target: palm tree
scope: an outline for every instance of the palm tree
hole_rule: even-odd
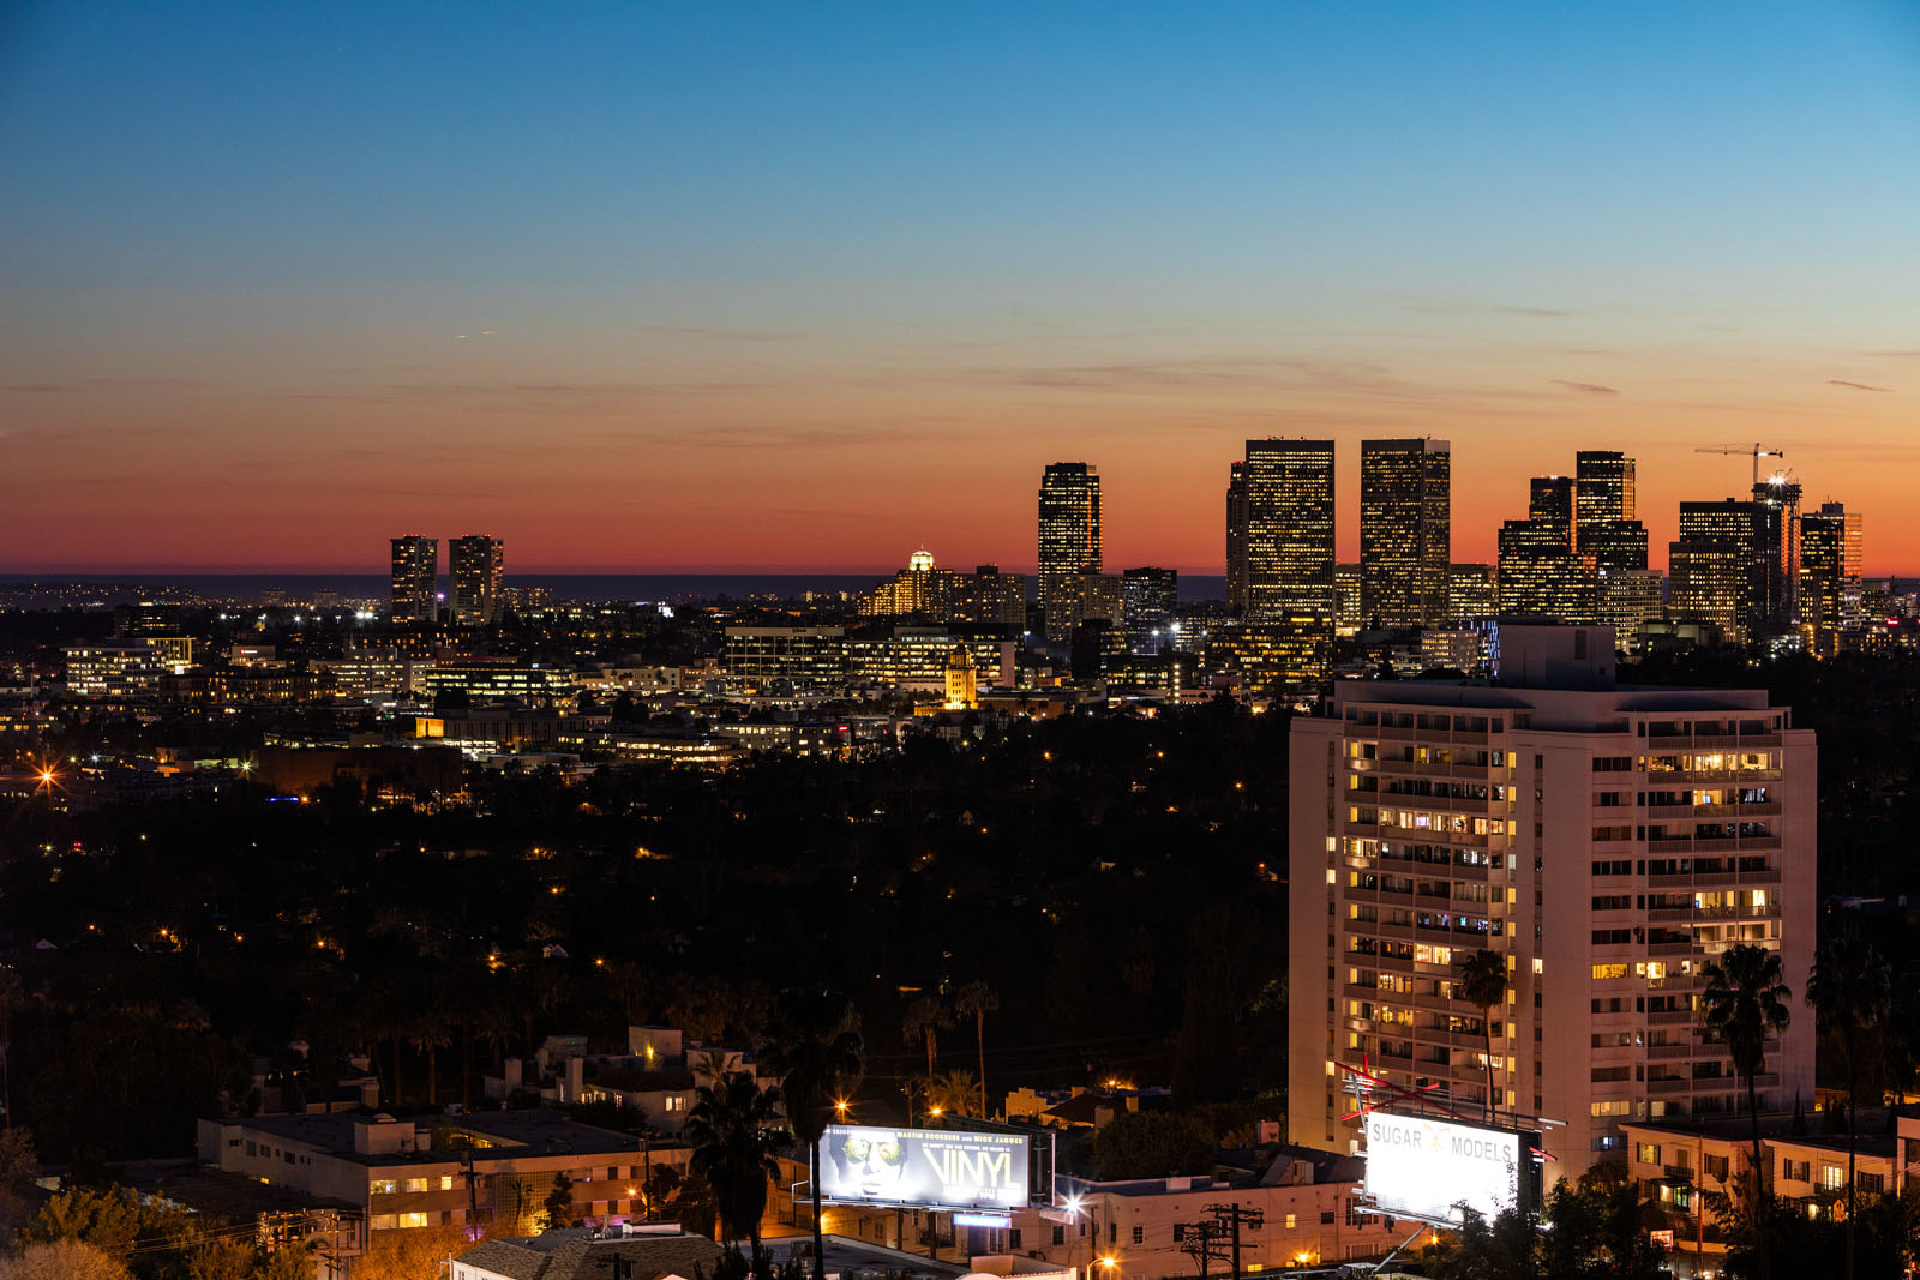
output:
[[[962,1016],[971,1016],[975,1022],[978,1059],[980,1098],[980,1113],[983,1118],[991,1114],[987,1099],[984,1057],[984,1019],[987,1013],[996,1012],[999,1006],[998,994],[983,980],[974,980],[962,986],[956,994],[955,1008]]]
[[[798,1139],[807,1146],[814,1235],[813,1280],[825,1280],[820,1173],[820,1145],[829,1120],[845,1109],[847,1095],[856,1087],[864,1069],[864,1047],[857,1013],[849,997],[838,991],[795,988],[781,993],[774,1005],[768,1042],[761,1053],[768,1070],[781,1078],[788,1117]]]
[[[928,1094],[930,1106],[947,1115],[966,1116],[974,1114],[979,1091],[973,1074],[962,1069],[955,1069],[946,1073],[933,1083]]]
[[[1492,1032],[1491,1011],[1505,1003],[1508,990],[1507,964],[1504,955],[1488,949],[1479,949],[1467,958],[1461,969],[1461,977],[1457,985],[1459,997],[1480,1008],[1486,1045],[1484,1058],[1487,1074],[1487,1093],[1486,1118],[1490,1123],[1494,1109],[1494,1071],[1491,1047]]]
[[[428,1107],[437,1106],[437,1078],[435,1054],[437,1049],[448,1045],[451,1039],[446,1018],[441,1009],[430,1003],[416,1010],[409,1020],[405,1033],[405,1040],[425,1056],[427,1064],[428,1092]]]
[[[1736,1074],[1746,1081],[1751,1125],[1753,1204],[1756,1215],[1766,1191],[1759,1126],[1756,1076],[1762,1072],[1768,1035],[1784,1032],[1792,1017],[1785,1003],[1792,995],[1782,980],[1782,965],[1777,953],[1752,944],[1737,944],[1727,949],[1718,961],[1705,964],[1707,984],[1702,994],[1703,1040],[1727,1045]]]
[[[954,1026],[952,1015],[937,997],[923,996],[908,1007],[902,1025],[903,1038],[911,1045],[915,1039],[923,1039],[927,1055],[927,1073],[929,1081],[933,1079],[937,1052],[937,1032]]]
[[[750,1072],[729,1072],[714,1086],[697,1086],[695,1106],[689,1112],[682,1136],[693,1149],[688,1164],[689,1172],[703,1178],[713,1190],[723,1231],[735,1238],[744,1230],[749,1240],[752,1258],[761,1253],[761,1221],[768,1197],[770,1180],[778,1176],[777,1153],[795,1140],[779,1114],[780,1094],[776,1087],[761,1089]]]
[[[1805,991],[1806,1000],[1815,1006],[1818,1028],[1841,1051],[1847,1091],[1848,1135],[1847,1237],[1846,1276],[1853,1280],[1855,1247],[1857,1099],[1859,1052],[1863,1039],[1878,1029],[1890,1013],[1892,986],[1890,967],[1869,942],[1853,933],[1831,939],[1818,949]]]

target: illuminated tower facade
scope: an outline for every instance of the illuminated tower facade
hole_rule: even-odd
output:
[[[1860,512],[1848,512],[1842,503],[1825,503],[1816,511],[1805,512],[1800,519],[1800,620],[1815,652],[1827,657],[1837,651],[1841,633],[1860,630],[1863,620],[1862,551],[1863,531]]]
[[[1450,446],[1448,441],[1431,439],[1364,440],[1361,445],[1361,502],[1360,557],[1361,611],[1365,626],[1392,628],[1436,627],[1445,623],[1450,542]]]
[[[451,582],[451,609],[454,623],[463,626],[485,626],[499,620],[504,606],[504,540],[486,535],[467,535],[452,540],[449,549],[449,567]]]
[[[1248,572],[1248,527],[1249,513],[1246,466],[1245,462],[1235,461],[1230,464],[1230,476],[1226,496],[1226,596],[1228,612],[1236,616],[1244,614],[1247,608]]]
[[[1754,503],[1727,498],[1720,501],[1686,501],[1679,504],[1679,539],[1669,544],[1668,613],[1674,619],[1713,622],[1726,642],[1740,642],[1750,635],[1754,558]]]
[[[1318,614],[1330,625],[1334,609],[1334,489],[1335,453],[1333,440],[1267,438],[1247,441],[1244,467],[1247,492],[1248,599],[1246,613],[1253,618],[1287,618]]]
[[[1080,575],[1103,572],[1100,482],[1096,467],[1090,463],[1066,462],[1047,465],[1038,494],[1038,596],[1049,641],[1070,640],[1075,618],[1075,602]]]
[[[434,621],[437,617],[437,586],[438,540],[417,535],[408,535],[391,540],[391,567],[390,590],[391,616],[396,621]]]

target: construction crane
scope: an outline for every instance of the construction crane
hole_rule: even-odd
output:
[[[1756,443],[1750,446],[1744,445],[1736,445],[1697,447],[1694,452],[1717,454],[1728,456],[1750,456],[1752,460],[1752,485],[1759,485],[1759,465],[1762,458],[1784,458],[1784,451],[1776,449],[1768,449]]]

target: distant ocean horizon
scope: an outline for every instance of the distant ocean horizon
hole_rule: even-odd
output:
[[[652,601],[665,602],[772,595],[794,599],[809,591],[832,594],[865,591],[893,575],[889,573],[784,572],[780,573],[596,574],[508,574],[508,588],[549,587],[556,602]],[[390,581],[384,574],[154,572],[150,573],[52,572],[0,572],[0,588],[66,584],[185,588],[211,600],[258,603],[269,590],[283,591],[289,600],[308,601],[318,590],[332,590],[341,599],[385,599]],[[1182,604],[1225,600],[1225,576],[1180,574],[1178,585]],[[1034,575],[1028,572],[1028,595],[1032,597]]]

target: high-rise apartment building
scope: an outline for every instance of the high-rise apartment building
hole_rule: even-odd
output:
[[[1572,1178],[1620,1146],[1622,1122],[1712,1116],[1745,1104],[1726,1049],[1698,1034],[1705,965],[1736,942],[1778,950],[1788,975],[1806,974],[1815,939],[1816,741],[1761,691],[1613,687],[1613,641],[1604,628],[1500,626],[1495,683],[1335,681],[1329,712],[1293,720],[1290,759],[1290,1141],[1345,1153],[1357,1140],[1350,1069],[1363,1069],[1410,1090],[1432,1085],[1471,1115],[1488,1100],[1488,1057],[1497,1112],[1565,1122],[1545,1129],[1552,1176]],[[1765,1072],[1755,1080],[1763,1109],[1813,1094],[1814,1020],[1798,1010],[1790,1028],[1767,1046]],[[1505,956],[1511,995],[1488,1016],[1462,996],[1462,962],[1482,948]]]
[[[1094,464],[1065,462],[1047,465],[1038,494],[1038,594],[1048,640],[1058,642],[1070,639],[1074,622],[1072,604],[1078,592],[1077,580],[1082,574],[1103,572],[1100,481]]]
[[[1848,512],[1842,503],[1825,503],[1816,511],[1804,512],[1800,519],[1800,620],[1814,651],[1827,656],[1838,650],[1840,634],[1861,630],[1864,615],[1862,572],[1863,532],[1860,512]]]
[[[1445,621],[1450,550],[1450,445],[1446,440],[1416,439],[1362,440],[1360,553],[1362,614],[1368,627],[1407,628],[1439,626]]]
[[[391,615],[394,621],[435,621],[438,613],[437,600],[438,540],[417,535],[407,535],[391,540]]]
[[[1249,511],[1246,466],[1245,462],[1235,461],[1230,464],[1230,475],[1226,498],[1226,599],[1228,612],[1235,617],[1244,614],[1247,608]]]
[[[451,583],[451,610],[455,623],[462,626],[483,626],[498,621],[504,609],[504,540],[486,535],[467,535],[452,540],[449,549],[449,568]]]

